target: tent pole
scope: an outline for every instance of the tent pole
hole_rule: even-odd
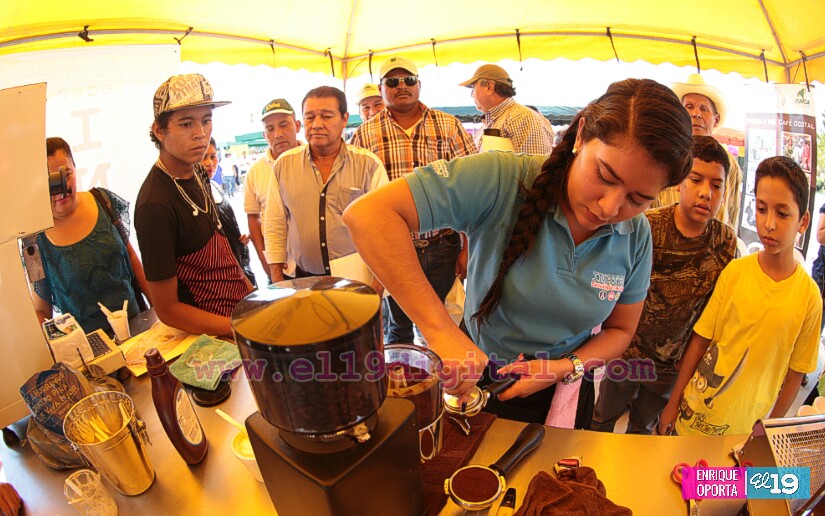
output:
[[[327,55],[325,51],[320,51],[293,45],[275,42],[271,39],[267,40],[243,36],[193,30],[190,35],[230,40],[278,47],[312,54],[323,57]],[[140,34],[180,36],[182,30],[154,29],[100,29],[91,31],[95,35],[125,35]],[[0,42],[0,48],[6,48],[29,43],[57,39],[77,37],[77,32],[58,32]]]
[[[344,82],[345,84],[347,79],[346,66],[345,68],[346,59],[349,53],[349,48],[352,36],[353,29],[355,21],[358,4],[358,0],[352,0],[352,4],[348,23],[346,39],[342,56],[342,73]]]
[[[542,31],[529,33],[521,32],[521,37],[579,36],[605,37],[603,32]],[[672,44],[692,45],[692,41],[659,36],[646,36],[631,34],[620,34],[611,30],[612,35],[616,38],[624,38],[654,41]],[[761,55],[727,48],[707,43],[701,43],[697,42],[696,46],[702,48],[740,56],[761,61]],[[501,38],[512,38],[512,32],[502,34],[494,34],[438,40],[438,44],[443,44]],[[388,55],[419,47],[432,45],[431,40],[408,45],[373,51],[373,55]],[[367,58],[369,54],[360,54],[342,58],[348,61]],[[767,59],[766,62],[770,65],[784,67],[784,62]]]
[[[215,38],[257,44],[303,52],[320,57],[327,57],[331,55],[330,50],[318,50],[282,43],[275,42],[271,39],[262,39],[244,36],[193,30],[190,35],[202,37]],[[7,48],[29,43],[64,38],[77,38],[76,31],[67,31],[20,38],[0,43],[0,49]],[[128,29],[101,29],[93,31],[95,35],[121,35],[144,34],[179,36],[181,29]],[[654,41],[672,44],[692,45],[691,41],[661,36],[647,36],[632,34],[621,34],[611,30],[613,38],[627,38]],[[543,37],[560,36],[580,36],[603,37],[603,32],[544,31],[529,33],[522,32],[521,36]],[[696,43],[698,47],[761,61],[761,55],[738,50],[730,49],[707,43]],[[503,33],[439,40],[439,44],[444,44],[500,38],[512,38],[512,33]],[[388,55],[427,45],[432,45],[431,40],[377,51],[372,51],[373,55]],[[768,65],[784,68],[786,80],[790,80],[790,67],[793,63],[788,63],[777,40],[784,61],[766,60]],[[346,63],[352,61],[359,62],[366,59],[369,55],[348,55],[348,49],[342,57],[333,57],[333,59]],[[810,61],[822,57],[823,52],[807,57]],[[354,6],[358,0],[354,0]],[[775,32],[771,24],[771,30]]]
[[[787,66],[788,60],[784,52],[783,46],[779,40],[777,33],[765,6],[763,0],[758,0],[759,5],[764,15],[766,23],[767,23],[771,31],[772,35],[780,53],[783,62],[786,66],[786,82],[790,82],[790,76],[789,69]]]

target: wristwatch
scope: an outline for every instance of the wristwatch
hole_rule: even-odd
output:
[[[584,366],[582,362],[579,357],[574,354],[570,353],[564,353],[559,357],[568,359],[572,362],[574,367],[574,371],[565,376],[563,380],[563,384],[571,384],[575,382],[580,380],[583,376],[584,372]]]

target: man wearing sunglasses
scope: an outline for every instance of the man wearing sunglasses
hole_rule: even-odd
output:
[[[477,146],[484,129],[499,129],[502,136],[511,140],[515,152],[533,154],[551,154],[554,138],[552,126],[544,116],[514,101],[516,91],[511,78],[503,68],[491,63],[478,68],[472,78],[460,84],[472,90],[471,95],[478,110],[483,113],[482,127],[475,137]]]
[[[457,118],[441,111],[429,108],[419,101],[421,85],[416,64],[404,57],[393,57],[383,63],[379,73],[380,81],[379,88],[386,108],[356,130],[350,143],[370,150],[382,159],[391,181],[411,172],[413,168],[427,165],[437,160],[447,160],[476,153],[476,146]],[[462,254],[460,234],[448,229],[412,235],[420,263],[430,283],[443,302],[455,279],[457,270],[463,273],[466,268],[466,248]],[[386,339],[388,343],[413,343],[413,324],[394,300],[389,297],[384,312],[388,320]],[[459,254],[463,255],[459,262]]]

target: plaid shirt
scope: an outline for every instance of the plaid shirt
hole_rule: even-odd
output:
[[[422,119],[412,130],[410,137],[402,127],[395,122],[389,109],[383,110],[356,130],[349,143],[369,150],[378,156],[384,164],[391,181],[413,171],[415,167],[425,166],[439,159],[447,160],[476,153],[476,146],[457,118],[441,111],[427,108],[423,103],[419,103],[422,111]]]
[[[728,152],[730,168],[726,178],[725,193],[718,212],[715,218],[723,222],[732,228],[738,233],[738,229],[740,220],[740,208],[742,184],[743,177],[741,169],[735,157]],[[662,207],[671,205],[680,201],[680,195],[678,186],[674,186],[665,189],[661,191],[657,199],[652,203],[651,208]]]
[[[511,96],[482,115],[482,130],[477,133],[476,145],[479,145],[483,130],[488,128],[499,129],[502,137],[509,138],[513,144],[514,152],[518,153],[539,154],[550,154],[553,148],[554,134],[552,126],[546,118],[533,110],[517,103]]]

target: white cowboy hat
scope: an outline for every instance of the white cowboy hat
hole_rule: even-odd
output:
[[[702,95],[710,99],[713,103],[719,116],[719,121],[716,127],[722,127],[726,118],[727,104],[724,94],[717,88],[707,84],[699,73],[695,73],[690,75],[686,83],[674,83],[670,86],[677,96],[681,101],[685,95],[692,93]]]

